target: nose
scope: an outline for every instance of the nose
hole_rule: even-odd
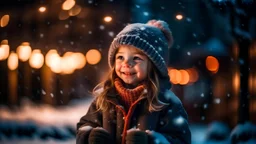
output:
[[[133,62],[130,60],[125,60],[123,64],[123,67],[125,67],[129,68],[133,66]]]

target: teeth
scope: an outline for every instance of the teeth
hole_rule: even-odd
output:
[[[126,73],[124,72],[125,75],[132,75],[132,73]]]

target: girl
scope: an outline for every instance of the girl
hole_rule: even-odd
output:
[[[108,62],[111,69],[109,77],[103,82],[94,88],[94,93],[97,97],[92,103],[86,115],[81,118],[77,125],[77,133],[76,140],[78,144],[112,143],[119,144],[146,144],[150,143],[173,144],[191,144],[191,135],[189,127],[187,114],[183,107],[181,102],[177,96],[170,90],[171,86],[169,79],[167,67],[168,57],[168,50],[171,46],[173,42],[172,35],[167,23],[159,20],[150,20],[147,24],[137,23],[131,24],[125,27],[116,37],[113,41],[109,49],[108,58]]]

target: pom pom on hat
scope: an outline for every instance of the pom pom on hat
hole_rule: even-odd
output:
[[[160,20],[151,20],[146,23],[149,25],[151,25],[156,27],[160,29],[164,34],[167,39],[168,43],[168,46],[171,47],[173,43],[173,38],[172,33],[170,29],[168,24],[164,21]]]
[[[141,50],[149,58],[159,71],[160,77],[169,77],[168,75],[168,71],[167,67],[169,58],[169,48],[172,46],[173,42],[172,34],[166,22],[159,20],[151,20],[146,23],[135,23],[127,25],[114,39],[111,44],[109,49],[108,56],[108,62],[111,69],[114,65],[115,57],[116,50],[122,45],[130,45],[135,47]]]

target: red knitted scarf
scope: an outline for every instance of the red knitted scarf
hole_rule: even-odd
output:
[[[114,84],[117,91],[120,96],[121,100],[121,103],[122,101],[126,109],[130,107],[132,103],[136,101],[140,96],[146,87],[145,84],[138,85],[136,88],[130,89],[124,87],[122,81],[118,78],[116,78]]]

